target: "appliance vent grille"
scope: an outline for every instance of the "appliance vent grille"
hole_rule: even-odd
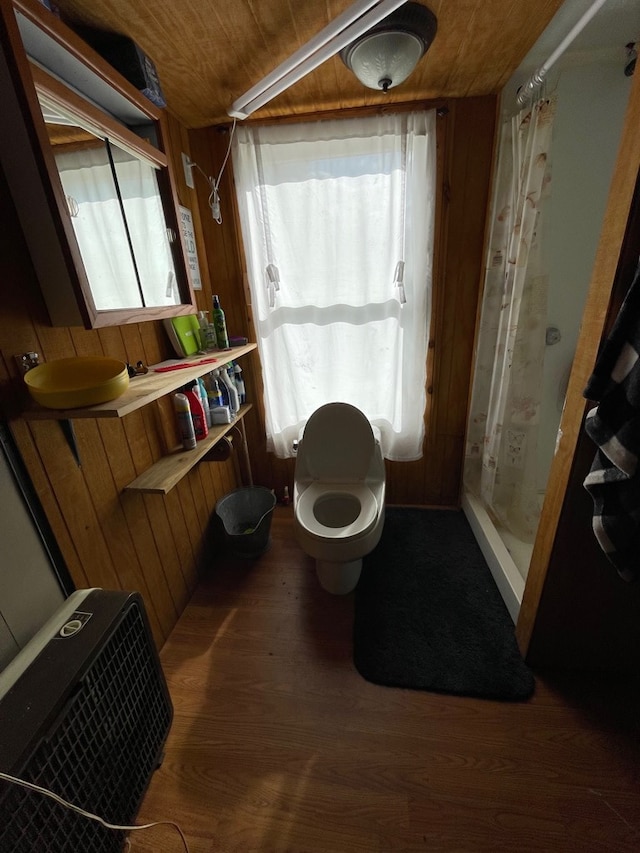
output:
[[[20,777],[41,786],[112,823],[126,825],[133,822],[151,776],[160,761],[163,745],[171,723],[172,711],[158,666],[140,607],[135,602],[121,613],[121,619],[78,683],[60,718],[46,738],[42,739],[23,769]],[[14,853],[32,853],[38,849],[52,853],[112,853],[123,850],[125,832],[107,829],[40,794],[17,786],[2,784],[0,814],[10,816],[8,823],[0,827],[0,851],[10,850]]]

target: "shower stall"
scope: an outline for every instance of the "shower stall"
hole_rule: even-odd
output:
[[[555,65],[543,89],[522,109],[516,103],[518,88],[560,42],[552,24],[501,94],[503,128],[499,138],[482,303],[477,338],[464,474],[463,508],[512,617],[517,620],[547,484],[610,183],[631,84],[625,46],[640,29],[639,11],[623,1],[613,10],[600,10]],[[527,170],[520,212],[510,211],[508,200],[517,198],[518,170]],[[571,0],[562,7],[565,34],[570,6],[585,6],[577,0]],[[541,127],[530,141],[528,125],[538,118]]]

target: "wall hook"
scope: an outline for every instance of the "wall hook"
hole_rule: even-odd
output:
[[[17,364],[21,374],[26,374],[31,369],[39,365],[39,353],[32,351],[14,355],[14,359]]]

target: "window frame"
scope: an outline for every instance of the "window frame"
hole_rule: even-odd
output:
[[[294,123],[298,123],[355,117],[433,109],[436,113],[436,171],[431,316],[427,339],[426,370],[426,402],[424,414],[425,433],[423,451],[423,456],[437,418],[437,413],[434,406],[434,390],[437,386],[443,342],[442,335],[445,319],[445,300],[443,292],[443,283],[446,271],[449,200],[451,191],[449,170],[452,162],[454,134],[448,117],[450,113],[450,101],[444,97],[395,104],[388,106],[370,106],[331,110],[319,113],[304,113],[273,118],[269,117],[247,119],[244,123],[253,126]],[[247,268],[247,256],[240,221],[240,214],[236,194],[232,191],[230,198],[234,216],[238,264],[242,279],[246,315],[253,337],[257,338],[251,292]],[[264,382],[262,370],[256,370],[254,377],[256,396],[254,409],[260,435],[266,435],[266,418],[264,402]],[[233,181],[233,165],[230,161],[228,169],[231,181]],[[393,465],[402,463],[389,462]]]

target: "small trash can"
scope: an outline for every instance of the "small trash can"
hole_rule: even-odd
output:
[[[256,558],[266,550],[270,542],[270,529],[272,514],[276,504],[276,497],[268,488],[257,486],[237,488],[223,497],[216,504],[216,513],[223,523],[226,538],[235,554],[243,558]]]

